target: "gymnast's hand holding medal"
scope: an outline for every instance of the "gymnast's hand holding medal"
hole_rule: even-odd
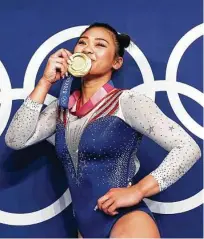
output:
[[[60,49],[52,55],[50,57],[47,64],[43,75],[43,79],[47,82],[52,85],[53,84],[57,81],[66,77],[64,76],[68,76],[68,73],[75,77],[82,77],[84,76],[90,71],[91,67],[91,60],[88,56],[83,53],[75,53],[73,54],[69,51],[65,49]]]

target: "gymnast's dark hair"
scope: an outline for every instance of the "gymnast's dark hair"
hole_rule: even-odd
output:
[[[101,27],[106,29],[113,33],[113,34],[115,37],[115,42],[117,47],[116,48],[116,55],[123,57],[125,49],[126,48],[130,45],[130,37],[126,34],[118,34],[116,30],[111,26],[109,24],[103,23],[95,22],[85,29],[84,32],[80,35],[82,35],[88,30],[95,27]]]

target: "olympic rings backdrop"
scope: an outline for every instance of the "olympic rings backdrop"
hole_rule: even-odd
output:
[[[14,114],[40,79],[48,57],[51,53],[62,47],[72,50],[78,36],[86,26],[96,21],[109,23],[120,32],[130,34],[133,44],[126,50],[124,67],[114,77],[113,81],[117,87],[128,88],[137,87],[140,91],[151,95],[164,113],[184,127],[203,150],[204,129],[203,124],[203,113],[204,101],[202,72],[203,62],[202,56],[203,50],[202,40],[204,32],[202,5],[202,0],[166,0],[102,1],[67,1],[63,0],[55,1],[47,0],[41,1],[5,0],[0,2],[0,149],[0,237],[74,237],[76,232],[76,223],[72,215],[72,208],[71,199],[62,168],[56,157],[52,137],[48,140],[22,150],[15,151],[7,147],[5,143],[5,133]],[[157,219],[163,237],[182,238],[193,237],[202,238],[203,232],[203,157],[176,183],[164,191],[145,200]],[[135,180],[137,182],[159,165],[165,156],[167,152],[146,137],[142,143],[138,156],[141,166]],[[45,101],[45,106],[58,96],[61,82],[57,82],[51,89]]]

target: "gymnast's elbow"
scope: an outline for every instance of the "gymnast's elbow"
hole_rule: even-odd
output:
[[[202,155],[202,153],[200,148],[198,144],[193,140],[192,140],[190,144],[190,146],[192,149],[192,150],[194,153],[196,160],[200,159]]]
[[[19,140],[16,139],[18,138],[14,137],[16,136],[11,134],[7,131],[6,135],[5,136],[5,144],[10,148],[15,150],[19,150],[23,148],[24,148],[24,144]]]

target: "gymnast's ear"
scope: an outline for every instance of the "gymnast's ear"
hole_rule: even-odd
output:
[[[117,70],[120,69],[123,64],[123,57],[119,56],[117,56],[114,60],[112,66],[113,70]]]

